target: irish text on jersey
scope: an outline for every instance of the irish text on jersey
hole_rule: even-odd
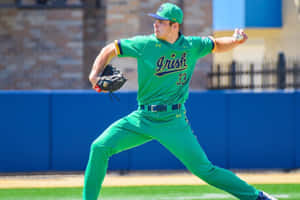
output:
[[[166,56],[162,56],[157,60],[156,65],[156,71],[155,75],[159,76],[163,76],[168,74],[184,70],[187,68],[186,61],[186,53],[184,52],[181,56],[180,58],[176,58],[176,54],[174,52],[168,59]]]

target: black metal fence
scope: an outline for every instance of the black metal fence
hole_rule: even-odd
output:
[[[287,61],[283,53],[279,53],[277,61],[264,61],[260,64],[254,63],[239,63],[235,61],[229,64],[218,64],[212,67],[211,73],[208,74],[209,78],[209,85],[208,89],[271,89],[287,89],[285,88],[295,89],[300,88],[300,60],[295,59]]]

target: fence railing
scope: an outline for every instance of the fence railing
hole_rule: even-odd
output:
[[[209,80],[209,84],[208,89],[273,89],[300,88],[300,60],[295,60],[297,59],[286,61],[284,54],[280,53],[277,61],[264,61],[260,63],[239,63],[235,61],[229,64],[217,64],[212,67],[211,73],[208,74]]]

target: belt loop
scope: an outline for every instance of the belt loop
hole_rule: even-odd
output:
[[[173,104],[171,108],[173,109],[171,110],[180,110],[181,106],[181,104]]]
[[[149,105],[148,107],[148,111],[155,112],[157,112],[157,105]]]

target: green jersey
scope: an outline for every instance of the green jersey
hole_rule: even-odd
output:
[[[119,57],[133,57],[137,59],[138,69],[138,94],[137,98],[139,105],[155,105],[166,104],[168,105],[180,103],[184,103],[188,97],[188,89],[190,80],[197,60],[211,52],[214,47],[214,41],[208,37],[205,38],[193,36],[185,36],[181,34],[175,43],[172,44],[166,41],[158,39],[153,34],[146,36],[137,36],[132,38],[119,40],[115,42]]]

